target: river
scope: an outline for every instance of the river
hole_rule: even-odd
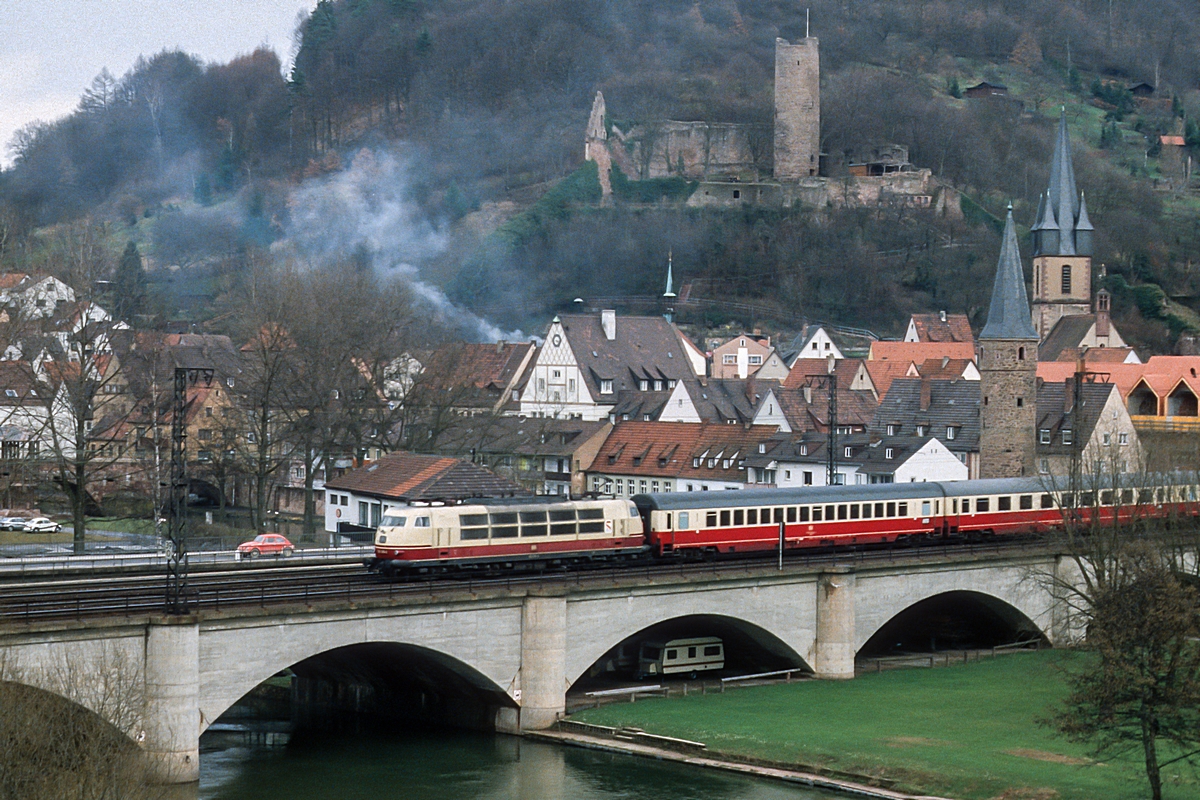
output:
[[[389,797],[410,800],[468,800],[500,798],[507,800],[730,800],[833,800],[839,796],[771,781],[750,779],[722,772],[635,757],[546,744],[509,736],[451,731],[377,735],[308,732],[294,736],[286,746],[247,746],[226,738],[202,740],[200,800],[384,800]]]

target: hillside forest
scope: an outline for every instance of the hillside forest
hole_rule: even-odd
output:
[[[99,227],[114,266],[131,246],[143,260],[147,290],[144,321],[166,328],[229,332],[228,303],[262,261],[285,260],[318,271],[347,261],[408,285],[434,331],[484,339],[540,332],[551,314],[583,298],[646,298],[661,292],[669,252],[678,282],[713,302],[683,320],[706,329],[731,324],[793,331],[805,320],[831,321],[897,336],[912,310],[964,311],[981,325],[999,245],[997,223],[1009,201],[1026,232],[1048,178],[1051,144],[1060,109],[1070,124],[1078,180],[1096,228],[1096,258],[1125,338],[1150,352],[1170,352],[1200,327],[1200,197],[1185,183],[1166,181],[1160,135],[1182,135],[1187,156],[1200,152],[1200,17],[1189,0],[854,0],[812,0],[810,30],[822,43],[822,153],[839,154],[892,142],[907,145],[913,163],[963,195],[961,218],[919,209],[696,209],[683,205],[690,188],[682,178],[644,186],[622,181],[614,206],[601,208],[595,166],[583,162],[583,133],[594,93],[603,90],[612,116],[629,121],[672,119],[771,124],[774,39],[805,36],[803,8],[771,0],[527,0],[321,0],[296,29],[294,62],[264,48],[220,64],[183,51],[148,54],[121,77],[100,69],[73,113],[59,120],[31,123],[10,144],[14,166],[0,173],[0,269],[54,273],[56,241],[77,226]],[[982,80],[1005,84],[1017,102],[972,101],[961,90]],[[1148,101],[1129,92],[1139,81],[1153,86]]]

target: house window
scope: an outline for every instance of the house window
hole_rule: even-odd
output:
[[[956,433],[956,429],[952,426],[948,426],[946,429],[946,436],[949,441],[955,439]]]
[[[916,425],[916,437],[923,437],[925,434],[925,430],[926,426],[922,425]]]
[[[848,446],[844,448],[844,458],[852,458],[852,447]]]
[[[205,416],[209,418],[213,417],[213,411],[212,407],[205,407]]]
[[[1061,290],[1062,294],[1070,294],[1072,290],[1072,285],[1071,266],[1067,264],[1062,265],[1061,284]]]
[[[898,428],[899,426],[892,424],[888,424],[886,430],[888,436],[893,436],[897,434]]]
[[[574,394],[576,390],[576,382],[573,378],[568,380],[568,393]]]
[[[1019,408],[1023,407],[1023,398],[1021,397],[1017,397],[1016,400],[1016,406]]]
[[[1118,445],[1124,445],[1128,444],[1128,433],[1118,433]]]
[[[724,354],[722,358],[722,363],[726,365],[736,365],[736,354]]]
[[[208,441],[212,439],[212,431],[209,429],[199,429],[199,439],[202,441]]]
[[[1107,433],[1102,434],[1102,442],[1105,447],[1111,445],[1111,434]]]
[[[890,448],[885,448],[885,459],[892,459],[894,456],[894,449],[889,447]]]
[[[649,381],[645,379],[641,379],[638,383],[639,389],[641,391],[648,391],[649,387]]]
[[[750,355],[749,358],[749,365],[761,365],[763,360],[761,355]]]
[[[12,398],[17,398],[18,394],[16,390],[10,389],[6,389],[5,392],[6,396]]]
[[[561,379],[562,375],[561,370],[552,370],[552,378],[557,379]]]
[[[1070,445],[1073,441],[1072,430],[1070,429],[1063,429],[1061,434],[1062,438],[1062,444],[1066,445]]]
[[[789,470],[785,470],[785,480],[791,480],[791,471]]]
[[[1047,445],[1051,443],[1051,433],[1049,429],[1039,429],[1039,444]]]
[[[761,455],[766,453],[766,444],[761,442],[758,446],[758,451]]]
[[[800,456],[808,456],[808,449],[807,444],[801,444],[800,449]]]
[[[677,381],[673,379],[668,379],[666,384],[668,389],[674,389],[676,385]]]
[[[663,380],[654,380],[654,391],[663,391]]]
[[[600,394],[613,394],[613,381],[610,379],[602,379],[600,382]]]
[[[813,471],[803,471],[803,481],[804,485],[813,485]]]

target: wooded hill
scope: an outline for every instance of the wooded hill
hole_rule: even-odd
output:
[[[23,235],[46,225],[93,213],[121,220],[155,263],[206,264],[234,280],[246,253],[263,249],[288,228],[287,196],[302,181],[341,170],[359,148],[406,144],[408,194],[432,224],[452,233],[451,246],[424,267],[460,299],[510,325],[531,324],[578,293],[613,295],[652,293],[660,283],[667,249],[674,248],[676,270],[724,295],[781,302],[811,318],[836,318],[892,333],[912,308],[980,309],[998,244],[986,218],[1011,199],[1027,225],[1046,182],[1056,107],[1065,103],[1076,140],[1076,169],[1097,229],[1097,261],[1129,286],[1152,285],[1187,304],[1200,290],[1192,265],[1200,243],[1195,199],[1152,191],[1158,164],[1145,154],[1160,132],[1184,131],[1200,113],[1200,17],[1186,0],[1010,0],[959,2],[872,0],[813,0],[811,32],[822,40],[822,151],[837,153],[887,141],[909,145],[912,161],[967,192],[980,206],[961,224],[912,212],[901,216],[768,211],[688,212],[630,199],[612,211],[593,209],[586,185],[545,214],[531,204],[581,165],[583,130],[593,93],[603,90],[613,116],[628,120],[673,119],[770,123],[774,38],[804,36],[804,11],[791,2],[539,0],[512,4],[495,0],[322,0],[300,27],[295,65],[286,77],[275,54],[263,50],[221,65],[178,52],[152,55],[119,80],[102,72],[70,117],[24,130],[14,142],[15,166],[0,174],[3,255],[12,265],[31,255]],[[1163,350],[1190,320],[1182,310],[1163,325],[1159,297],[1120,291],[1117,315],[1133,325],[1134,340]],[[1010,105],[961,101],[954,90],[982,79],[1005,83],[1033,114]],[[532,209],[517,240],[482,236],[516,211]],[[1163,104],[1137,106],[1120,94],[1137,80],[1152,83]]]

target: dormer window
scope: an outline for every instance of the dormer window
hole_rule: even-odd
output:
[[[894,424],[890,424],[886,426],[887,436],[893,436],[897,434],[900,426]]]
[[[947,426],[946,431],[946,437],[949,441],[955,439],[956,435],[956,428],[952,426]]]
[[[663,380],[654,380],[654,391],[663,391]]]
[[[766,453],[766,444],[764,443],[760,443],[758,447],[758,451],[761,455]]]
[[[885,448],[885,459],[894,459],[894,449],[890,447]]]
[[[1073,441],[1073,433],[1071,429],[1063,429],[1061,433],[1062,441],[1062,445],[1071,445]]]
[[[612,379],[600,379],[600,394],[613,394],[613,383]]]
[[[6,389],[5,392],[6,396],[12,398],[16,398],[18,395],[17,391],[13,389]]]
[[[926,426],[922,425],[916,425],[916,437],[924,437],[925,433]]]
[[[639,390],[644,392],[649,390],[649,381],[645,379],[642,379],[638,381]]]
[[[677,381],[673,379],[668,379],[666,384],[668,389],[674,389],[676,385]]]
[[[807,444],[801,444],[800,449],[800,456],[808,456],[808,449]]]
[[[851,458],[853,452],[852,447],[848,446],[844,448],[844,458]]]
[[[700,466],[701,459],[698,457],[694,457],[692,461],[692,467],[697,470]]]
[[[1051,443],[1051,433],[1049,429],[1039,429],[1039,443],[1043,445],[1047,445]]]

